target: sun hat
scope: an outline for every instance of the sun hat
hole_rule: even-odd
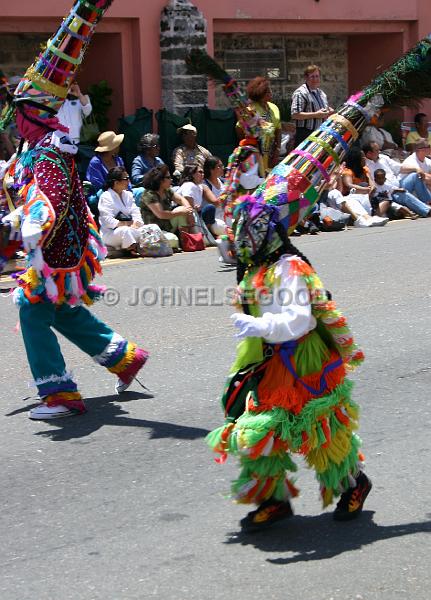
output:
[[[100,134],[97,140],[99,145],[95,149],[96,152],[106,152],[111,151],[119,147],[122,142],[124,138],[124,134],[117,134],[113,131],[107,131]]]
[[[197,134],[197,128],[190,124],[185,124],[177,129],[177,134],[179,134],[185,132],[192,132],[196,134]]]

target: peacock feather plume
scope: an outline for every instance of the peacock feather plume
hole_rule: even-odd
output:
[[[216,61],[203,50],[194,47],[189,53],[186,59],[186,62],[188,70],[191,75],[204,75],[213,80],[220,83],[225,84],[229,83],[232,79],[232,78]]]
[[[363,105],[374,96],[378,95],[382,96],[386,107],[399,107],[415,105],[419,103],[421,98],[431,98],[431,33],[419,42],[384,72],[373,80],[363,91],[358,101]]]

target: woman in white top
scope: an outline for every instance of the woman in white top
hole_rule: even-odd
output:
[[[220,158],[212,156],[205,160],[204,167],[204,186],[207,186],[213,193],[218,200],[223,188],[223,182],[221,178],[224,173],[224,165]],[[219,204],[216,208],[215,213],[215,223],[213,226],[213,231],[218,235],[223,235],[226,231],[226,226],[223,207]]]
[[[182,177],[181,185],[177,191],[178,194],[187,199],[197,215],[197,222],[199,222],[199,216],[212,234],[217,235],[214,229],[216,222],[215,216],[216,208],[219,204],[219,201],[213,192],[205,185],[203,185],[204,177],[204,169],[198,165],[185,166]]]
[[[141,213],[134,200],[132,192],[127,189],[129,184],[129,176],[127,172],[123,167],[118,166],[111,169],[108,173],[105,184],[105,190],[101,195],[98,203],[100,227],[101,236],[105,244],[113,247],[117,249],[124,249],[133,256],[139,256],[137,249],[137,244],[140,237],[140,229],[143,225]]]

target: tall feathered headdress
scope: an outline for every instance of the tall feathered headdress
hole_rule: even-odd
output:
[[[82,61],[86,50],[93,36],[96,26],[113,0],[77,0],[55,34],[48,40],[44,49],[27,70],[5,108],[0,119],[0,130],[4,129],[13,117],[17,103],[24,103],[36,110],[38,119],[48,119],[57,112],[67,95],[69,89],[74,80],[76,72]]]
[[[431,37],[427,36],[362,91],[352,96],[314,132],[307,138],[270,172],[264,183],[259,186],[252,195],[238,199],[237,211],[247,212],[256,224],[260,209],[265,216],[264,221],[270,224],[274,221],[290,233],[295,229],[296,225],[309,215],[321,192],[333,172],[343,160],[350,147],[358,138],[370,120],[383,106],[406,105],[424,97],[431,97]],[[192,72],[202,74],[222,83],[225,93],[232,89],[233,107],[247,117],[244,107],[244,98],[236,81],[203,51],[194,48],[186,60]],[[239,258],[245,262],[252,262],[256,243],[246,246],[243,253],[239,252]],[[265,226],[270,233],[276,229],[272,226]]]

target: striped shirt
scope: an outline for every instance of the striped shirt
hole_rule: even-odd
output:
[[[295,90],[292,97],[291,112],[292,115],[304,112],[316,112],[324,108],[328,108],[328,102],[326,94],[319,88],[315,90],[311,90],[305,83]],[[305,128],[311,131],[313,131],[319,127],[324,120],[325,119],[308,119],[304,120],[296,120],[296,126],[299,128]]]

